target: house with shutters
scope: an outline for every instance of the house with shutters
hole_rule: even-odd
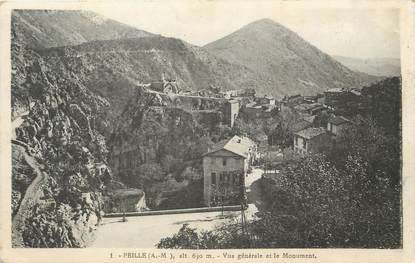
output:
[[[204,201],[207,206],[214,206],[229,200],[225,199],[240,195],[242,190],[243,190],[245,179],[251,166],[256,162],[258,157],[257,150],[257,145],[250,138],[235,136],[230,139],[225,140],[218,143],[211,149],[203,155],[204,196]]]

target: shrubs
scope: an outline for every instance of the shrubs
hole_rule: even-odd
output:
[[[368,164],[358,155],[350,154],[346,161],[345,169],[337,169],[322,155],[311,155],[297,162],[286,165],[274,179],[264,178],[260,181],[262,200],[261,212],[257,214],[257,219],[246,224],[243,232],[239,222],[228,222],[222,227],[197,235],[194,230],[185,225],[175,236],[163,239],[157,246],[161,248],[277,248],[285,247],[302,248],[322,247],[369,248],[393,248],[400,247],[401,234],[400,225],[399,188],[394,187],[380,175],[373,177],[368,173]],[[190,241],[195,242],[189,245]]]

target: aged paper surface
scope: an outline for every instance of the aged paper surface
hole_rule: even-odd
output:
[[[415,164],[412,157],[413,153],[412,147],[415,143],[413,136],[415,107],[413,103],[415,89],[415,54],[414,50],[415,40],[415,4],[410,1],[275,1],[268,0],[260,1],[240,0],[216,1],[144,1],[140,2],[130,1],[25,1],[10,1],[0,2],[0,31],[1,35],[0,54],[1,59],[0,76],[1,85],[0,94],[0,120],[1,124],[0,133],[0,165],[1,169],[0,194],[0,262],[163,262],[324,262],[415,262],[415,212],[415,208],[412,202],[415,198],[414,188],[415,182],[412,174],[415,168]],[[157,206],[153,202],[150,190],[143,184],[140,190],[137,185],[130,186],[126,185],[125,189],[117,189],[116,193],[110,196],[114,198],[118,194],[125,196],[129,195],[142,198],[133,204],[136,210],[128,210],[127,202],[120,202],[105,211],[105,216],[101,219],[101,206],[96,213],[94,206],[97,198],[93,190],[84,190],[80,186],[84,181],[76,181],[72,186],[79,187],[79,197],[82,203],[78,205],[71,200],[69,196],[76,195],[70,190],[66,191],[60,188],[71,187],[70,181],[67,185],[59,185],[65,180],[46,183],[49,171],[44,167],[47,162],[42,165],[36,165],[36,149],[45,150],[41,155],[46,160],[51,148],[43,147],[41,138],[49,136],[47,128],[36,128],[40,135],[35,135],[32,139],[30,129],[19,129],[20,121],[35,125],[48,127],[47,118],[34,118],[32,123],[28,121],[32,105],[39,101],[45,101],[47,116],[55,115],[59,121],[66,122],[65,116],[78,116],[77,121],[68,118],[68,128],[63,123],[63,128],[59,132],[60,140],[65,134],[91,136],[91,141],[98,141],[99,136],[94,133],[99,125],[89,117],[94,114],[98,115],[90,103],[89,114],[83,107],[88,99],[82,97],[82,103],[70,102],[65,100],[65,94],[59,93],[60,87],[70,87],[75,86],[88,89],[94,82],[101,90],[86,93],[93,100],[99,101],[99,96],[106,97],[110,102],[111,108],[117,108],[123,101],[117,100],[117,96],[134,96],[134,94],[120,95],[120,93],[127,92],[123,85],[130,80],[134,83],[139,82],[139,87],[148,90],[153,90],[148,94],[158,94],[143,108],[150,107],[158,108],[166,106],[163,102],[167,101],[177,107],[177,104],[186,103],[186,99],[174,101],[165,98],[178,97],[195,98],[210,97],[209,102],[224,99],[218,96],[231,96],[225,100],[230,102],[240,99],[239,95],[218,93],[214,95],[208,91],[199,91],[203,88],[197,88],[199,93],[195,95],[191,85],[204,85],[215,88],[224,83],[228,84],[227,90],[238,90],[239,85],[245,85],[256,90],[258,98],[268,94],[275,98],[277,102],[267,102],[274,110],[275,104],[288,105],[287,97],[298,93],[308,98],[315,94],[309,93],[308,89],[317,89],[321,86],[325,86],[318,92],[323,93],[331,88],[336,89],[335,85],[340,79],[349,77],[348,75],[332,69],[337,65],[328,58],[320,60],[323,53],[334,57],[353,71],[359,71],[364,72],[359,76],[363,79],[369,76],[396,76],[396,68],[401,71],[402,102],[402,140],[401,145],[402,175],[401,182],[402,230],[399,236],[403,242],[387,243],[388,239],[383,243],[368,244],[353,245],[348,246],[344,243],[334,243],[330,245],[312,244],[298,241],[293,245],[288,243],[273,246],[267,243],[257,244],[255,248],[241,249],[236,245],[227,249],[156,249],[155,245],[162,238],[171,236],[177,232],[182,224],[187,223],[192,227],[209,230],[214,228],[209,224],[217,222],[224,223],[227,215],[235,220],[240,220],[240,210],[239,203],[224,203],[223,198],[215,198],[215,192],[214,187],[206,186],[206,171],[209,172],[209,184],[216,185],[216,181],[233,180],[231,175],[227,174],[223,177],[215,173],[214,167],[205,168],[205,160],[211,154],[211,158],[216,158],[215,153],[211,148],[207,148],[207,153],[198,158],[203,161],[204,191],[204,206],[198,210],[186,211],[196,206],[177,206],[173,209],[167,205],[161,209],[150,209]],[[280,41],[288,53],[284,53],[282,48],[273,50],[268,54],[269,60],[256,61],[248,56],[245,61],[240,61],[238,56],[244,56],[249,48],[249,44],[238,46],[226,46],[226,44],[254,40],[258,47],[263,48],[263,44],[273,46],[267,37],[269,24],[275,25],[274,20],[293,31],[306,41],[323,52],[313,50],[308,44],[304,44],[295,36],[280,28],[278,32],[279,36],[287,36]],[[16,191],[12,183],[12,170],[16,157],[11,145],[25,148],[19,158],[25,159],[23,163],[31,167],[39,167],[33,171],[40,175],[30,183],[19,198],[21,205],[14,212],[12,206]],[[73,228],[78,228],[78,237],[74,237],[58,227],[46,228],[36,220],[51,220],[47,217],[43,219],[40,212],[38,219],[34,220],[39,203],[41,208],[52,206],[54,210],[56,206],[62,205],[62,209],[70,209],[69,215],[77,216],[76,220],[71,218],[74,223]],[[179,147],[176,154],[171,154],[164,158],[156,168],[149,165],[135,171],[136,174],[144,174],[148,171],[168,171],[165,178],[167,187],[175,188],[183,181],[174,179],[174,166],[170,163],[191,160],[190,156],[186,159],[180,157]],[[100,173],[90,177],[101,177],[104,185],[107,164],[113,172],[122,168],[124,164],[124,160],[117,162],[103,161],[99,162],[100,158],[96,156],[92,162]],[[30,10],[60,10],[64,12],[68,10],[83,11],[82,16],[88,20],[77,20],[77,13],[73,16],[66,16],[67,20],[61,19],[55,13],[31,17]],[[249,189],[247,195],[245,187],[250,181],[262,177],[267,166],[263,164],[259,165],[254,159],[252,172],[244,180],[243,191],[244,197],[251,198],[253,189]],[[49,85],[52,89],[57,88],[55,99],[45,99],[41,92],[31,91],[27,93],[18,93],[29,87],[35,87]],[[217,40],[222,40],[241,28],[251,23],[255,24],[246,30],[252,38],[240,38],[234,36],[230,41],[218,43]],[[258,210],[255,205],[262,205],[248,200],[248,205],[242,217],[249,222]],[[119,149],[113,150],[112,155],[116,152],[125,159],[139,158],[137,152],[126,152],[130,156],[122,155],[123,150],[135,146],[128,142]],[[91,146],[84,147],[80,151],[85,149],[85,155],[81,154],[82,158],[74,160],[74,163],[81,163],[86,159],[95,154],[97,150]],[[30,47],[37,55],[28,53],[12,60],[12,54],[22,54],[20,50],[26,43],[38,45]],[[40,184],[56,184],[60,190],[62,194],[46,193]],[[278,56],[287,58],[285,66],[278,67],[270,60],[275,59],[274,53],[279,51]],[[136,44],[133,39],[149,36],[161,39],[160,43],[152,41]],[[204,104],[199,102],[197,112],[206,112],[212,109],[214,103],[208,103]],[[241,143],[241,137],[233,137],[234,141],[230,140],[219,149],[229,149],[235,144]],[[21,26],[11,40],[13,22],[12,16],[18,14],[20,20],[16,20],[15,25]],[[392,58],[398,61],[398,65],[388,62],[372,62],[371,58]],[[51,117],[53,127],[50,142],[55,143],[53,139],[60,124]],[[33,101],[27,103],[29,110],[19,104],[25,99],[23,94],[30,94]],[[12,233],[12,224],[18,224],[20,228],[32,230],[22,233]],[[230,62],[223,62],[227,48],[234,52],[238,47],[238,53],[227,58]],[[251,156],[236,146],[231,152],[244,157]],[[240,125],[236,117],[231,114],[229,123],[230,128]],[[55,142],[65,146],[71,144],[76,139],[68,135],[68,141],[62,140]],[[153,61],[159,61],[161,66],[153,66],[149,69],[138,65],[147,63],[152,65]],[[106,18],[125,24],[124,26],[106,24]],[[164,84],[160,90],[152,83],[156,83],[155,78],[162,79]],[[115,86],[121,90],[115,95],[108,95],[111,90],[110,86]],[[176,126],[183,122],[186,114],[173,120]],[[188,203],[192,196],[182,197],[177,203]],[[229,166],[229,162],[221,155],[220,166]],[[168,49],[158,53],[153,50],[161,49],[165,43],[169,44]],[[44,236],[48,237],[47,231],[55,231],[52,239],[45,240]],[[24,175],[25,165],[14,168]],[[266,50],[251,50],[252,54],[257,55],[263,51],[267,55]],[[360,64],[355,60],[351,61],[346,58],[358,58],[366,63]],[[138,45],[143,55],[136,55],[134,50]],[[176,48],[180,48],[179,52],[169,55],[164,55]],[[87,114],[86,125],[84,130],[81,119]],[[97,226],[90,227],[88,223],[94,220],[98,221]],[[29,76],[30,71],[43,72],[36,76]],[[351,80],[344,85],[353,86],[359,85]],[[298,146],[296,136],[293,148],[301,152]],[[94,26],[87,27],[84,23],[93,20]],[[44,64],[32,61],[41,56]],[[123,74],[124,80],[116,79],[120,75],[110,75],[114,73]],[[59,56],[70,59],[60,64]],[[194,55],[202,65],[196,64],[192,61]],[[120,55],[115,53],[120,45],[123,49]],[[280,76],[289,76],[286,78],[273,78],[273,73]],[[196,168],[189,165],[188,173],[192,173]],[[153,133],[158,134],[162,128],[155,128]],[[334,81],[330,82],[324,75],[333,77]],[[72,68],[71,74],[66,72],[65,67]],[[60,111],[54,109],[66,109],[66,102],[70,113],[64,110]],[[62,157],[63,163],[73,157]],[[385,209],[384,214],[387,218],[391,213]],[[170,38],[180,39],[186,42],[176,42]],[[114,116],[104,116],[109,119],[115,122]],[[76,180],[76,175],[83,173],[82,169],[72,177]],[[15,46],[11,41],[19,41],[24,39]],[[99,72],[95,80],[90,76]],[[81,244],[75,244],[74,240],[82,240]],[[391,231],[390,235],[393,236],[392,230],[384,228],[385,232]],[[250,107],[248,102],[244,107],[245,111]],[[36,200],[34,205],[30,203],[30,198]],[[117,39],[126,39],[125,42],[117,42]],[[152,54],[157,54],[148,59],[147,54]],[[270,72],[267,65],[274,65]],[[255,78],[250,81],[243,82],[244,79]],[[33,196],[23,194],[32,191]],[[335,242],[335,236],[327,242]],[[145,161],[151,153],[146,152]],[[159,104],[154,104],[154,99],[159,100]],[[59,171],[53,180],[58,180]],[[260,176],[255,179],[255,174],[260,172]],[[301,135],[305,129],[295,133]],[[184,181],[190,181],[194,180],[186,177]],[[12,53],[11,47],[18,49]],[[99,70],[100,62],[104,70]],[[307,118],[315,115],[307,113]],[[115,119],[125,117],[120,114]],[[61,49],[62,46],[68,46],[68,49]],[[39,20],[46,17],[51,20]],[[16,77],[16,73],[25,72]],[[92,238],[89,240],[89,228]],[[196,111],[193,104],[191,111]],[[162,151],[168,152],[167,146]],[[367,227],[367,234],[372,231]],[[100,29],[103,24],[108,27]],[[32,145],[34,139],[39,141]],[[68,152],[74,148],[67,147]],[[313,63],[318,59],[320,64]],[[101,106],[97,103],[98,112]],[[17,68],[23,64],[25,68]],[[296,86],[292,82],[301,83]],[[71,152],[68,156],[76,156]],[[58,37],[56,32],[63,34]],[[252,111],[259,108],[251,107]],[[18,10],[22,13],[12,13]],[[209,56],[216,51],[215,56]],[[206,60],[210,66],[205,66]],[[210,68],[217,66],[218,70]],[[53,106],[54,100],[58,106]],[[130,160],[126,165],[132,165]],[[29,211],[23,211],[27,206]],[[268,227],[274,227],[272,222]],[[94,54],[101,54],[94,58]],[[83,142],[86,138],[79,138]],[[17,213],[20,220],[16,220]],[[240,63],[244,66],[234,65]],[[168,142],[176,140],[171,138]],[[257,35],[257,30],[262,33]],[[147,103],[139,101],[135,103]],[[381,236],[387,236],[386,232]],[[230,111],[234,110],[231,105]],[[289,91],[296,88],[294,92]],[[304,110],[297,107],[299,111]],[[78,129],[78,133],[73,130]],[[314,56],[315,51],[318,55]],[[64,81],[68,79],[69,83]],[[44,187],[48,189],[53,187]],[[40,94],[39,98],[35,97]]]

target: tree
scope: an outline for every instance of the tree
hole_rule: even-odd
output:
[[[145,163],[136,168],[130,176],[131,180],[132,180],[133,186],[147,188],[151,186],[155,181],[160,181],[164,178],[165,174],[163,170],[158,163]]]
[[[177,249],[182,248],[193,249],[197,249],[201,248],[201,244],[203,243],[203,238],[202,241],[199,235],[194,228],[190,228],[188,224],[184,224],[181,228],[177,234],[175,234],[171,237],[164,238],[160,240],[161,241],[157,244],[157,248],[168,248]]]
[[[209,236],[219,243],[215,246],[220,248],[273,247],[382,247],[392,248],[400,246],[400,210],[399,187],[391,187],[390,181],[385,179],[381,174],[374,176],[369,173],[369,165],[361,156],[349,154],[343,169],[338,169],[323,155],[309,155],[295,162],[286,163],[276,178],[263,178],[260,183],[263,203],[261,207],[261,212],[257,214],[257,219],[247,223],[245,232],[241,232],[241,226],[234,222],[228,222],[223,226],[210,232]],[[180,243],[175,248],[191,248],[179,239],[168,239],[175,244]],[[197,242],[207,245],[197,236]]]

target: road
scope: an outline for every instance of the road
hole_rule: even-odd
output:
[[[211,230],[216,226],[220,225],[232,218],[240,220],[240,211],[225,211],[222,217],[222,212],[211,212],[195,213],[146,216],[128,217],[126,222],[122,222],[120,218],[104,218],[103,225],[99,227],[96,234],[97,238],[91,246],[95,248],[119,248],[123,247],[146,248],[154,248],[161,238],[168,237],[179,231],[183,224],[187,223],[190,227],[195,228],[199,231],[206,230]],[[256,212],[256,206],[250,205],[245,213],[248,220],[251,219]]]
[[[31,156],[26,153],[25,149],[21,146],[16,145],[20,150],[26,162],[33,170],[36,175],[35,179],[31,183],[28,187],[22,199],[18,210],[12,220],[12,243],[13,247],[19,247],[23,246],[23,239],[21,235],[24,228],[25,221],[29,214],[32,210],[34,205],[38,202],[43,193],[42,193],[41,189],[47,180],[47,175],[40,170],[40,164]]]
[[[218,226],[231,219],[240,220],[240,211],[225,211],[222,217],[222,212],[211,212],[195,213],[146,216],[128,217],[126,222],[122,222],[120,218],[104,218],[103,225],[98,228],[96,235],[97,237],[92,246],[96,248],[119,248],[124,247],[147,248],[154,248],[161,238],[167,237],[171,236],[179,230],[183,224],[187,223],[190,227],[195,228],[199,231],[206,230],[211,230],[216,226]],[[253,169],[252,173],[245,178],[245,185],[248,191],[254,182],[261,178],[263,171],[260,169]],[[254,214],[258,211],[255,203],[249,205],[245,213],[247,220],[253,220]],[[257,198],[253,198],[252,202],[258,202]]]
[[[255,181],[259,180],[264,172],[262,169],[257,168],[253,168],[251,173],[245,178],[245,186],[247,189],[248,190]]]

